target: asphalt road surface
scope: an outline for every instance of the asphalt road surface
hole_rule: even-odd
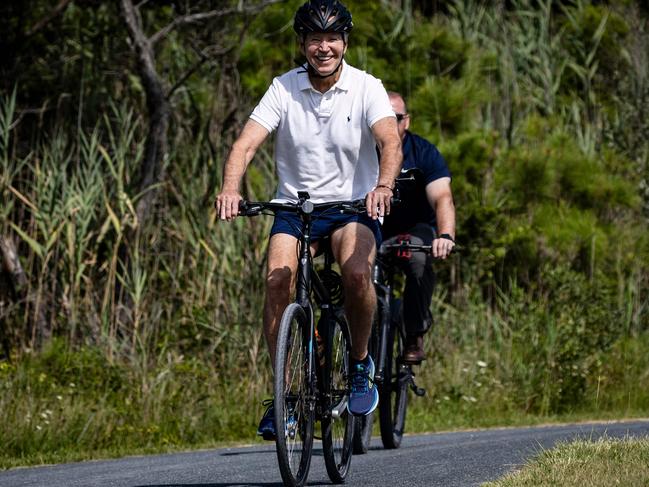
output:
[[[486,481],[493,480],[518,467],[542,449],[549,449],[558,441],[576,439],[596,439],[603,435],[610,437],[649,437],[649,420],[642,421],[607,423],[589,423],[541,427],[497,429],[463,432],[405,436],[399,450],[383,450],[380,438],[373,438],[371,448],[368,454],[353,456],[351,470],[345,485],[367,487],[378,486],[436,486],[453,487],[476,486]],[[0,472],[0,487],[187,487],[282,486],[273,442],[261,445],[174,454],[146,456],[103,461],[94,461],[29,468],[21,468]],[[331,485],[325,470],[320,443],[316,443],[307,486]]]

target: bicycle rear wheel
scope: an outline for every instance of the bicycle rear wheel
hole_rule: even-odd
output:
[[[326,338],[325,349],[325,368],[322,375],[324,379],[323,390],[326,406],[321,422],[322,430],[323,451],[327,472],[333,483],[343,483],[347,474],[351,461],[354,430],[354,418],[347,409],[349,394],[348,382],[351,345],[347,323],[343,316],[333,318],[324,326],[330,328],[323,334]]]
[[[354,423],[355,425],[353,443],[353,455],[364,454],[369,450],[373,430],[374,420],[374,412],[367,415],[355,417]]]
[[[310,381],[312,376],[311,343],[308,320],[303,308],[295,302],[286,308],[280,323],[277,343],[274,385],[274,397],[277,455],[281,475],[285,485],[295,487],[304,485],[309,471],[313,447],[314,415],[313,393]]]
[[[408,373],[407,366],[401,363],[400,358],[403,352],[403,341],[399,331],[401,327],[401,300],[395,300],[391,310],[391,317],[392,321],[388,335],[388,340],[386,349],[385,366],[383,381],[379,387],[379,395],[380,399],[379,406],[380,425],[382,442],[386,449],[392,449],[399,448],[404,433],[408,398]]]

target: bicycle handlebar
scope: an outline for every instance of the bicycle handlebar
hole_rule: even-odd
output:
[[[402,242],[390,244],[385,244],[385,243],[380,246],[379,253],[381,255],[386,255],[390,253],[395,250],[400,251],[411,251],[432,252],[432,245],[412,244],[406,241],[402,241]]]
[[[338,209],[341,213],[352,214],[358,214],[363,213],[367,210],[365,197],[363,199],[318,203],[314,203],[307,199],[302,199],[296,202],[258,202],[242,200],[239,203],[239,216],[256,216],[260,214],[266,209],[274,213],[280,211],[286,211],[300,214],[310,214],[317,210]],[[400,203],[399,198],[391,198],[391,204],[396,205]]]
[[[258,202],[241,200],[239,204],[239,215],[244,216],[254,216],[259,215],[263,210],[268,210],[274,213],[281,211],[285,211],[297,213],[310,214],[315,210],[338,209],[343,213],[350,213],[354,214],[366,212],[365,199],[352,200],[348,201],[338,201],[322,203],[314,203],[307,199],[296,202]]]
[[[410,251],[432,253],[432,245],[417,244],[413,244],[407,241],[403,241],[389,244],[382,243],[377,253],[381,256],[385,256],[392,253],[397,252]],[[450,252],[450,254],[457,253],[461,248],[456,244]]]

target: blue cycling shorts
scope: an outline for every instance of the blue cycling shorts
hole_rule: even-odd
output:
[[[326,210],[316,211],[312,215],[311,241],[316,242],[321,239],[330,235],[334,230],[352,222],[358,222],[368,227],[373,233],[378,248],[382,240],[379,221],[368,217],[366,213],[360,214],[342,214],[336,211]],[[302,222],[300,216],[296,213],[284,211],[278,211],[275,216],[274,222],[270,234],[271,236],[275,234],[282,233],[292,235],[299,240],[302,227]]]

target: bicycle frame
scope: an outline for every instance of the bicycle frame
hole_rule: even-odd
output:
[[[266,210],[276,211],[281,210],[287,210],[297,213],[303,222],[298,243],[298,265],[296,279],[296,291],[295,302],[303,308],[310,323],[310,338],[315,337],[314,316],[311,295],[321,311],[321,319],[330,317],[332,312],[332,300],[329,290],[313,267],[313,258],[310,251],[311,243],[312,213],[316,208],[338,208],[341,212],[350,213],[358,213],[365,210],[365,200],[345,201],[338,201],[326,203],[311,203],[308,192],[298,191],[298,203],[264,202],[240,202],[240,214],[248,216],[255,216]],[[324,252],[325,264],[325,270],[330,270],[334,259],[328,248]],[[310,348],[310,353],[314,348]],[[310,343],[310,347],[314,344]]]
[[[308,201],[308,194],[298,192],[300,197],[298,214],[301,218],[303,224],[298,245],[298,266],[296,280],[296,294],[295,301],[304,309],[309,321],[309,353],[310,361],[308,370],[317,374],[315,384],[322,383],[323,378],[319,361],[313,359],[319,355],[314,352],[313,340],[316,336],[315,332],[316,328],[314,322],[315,314],[313,309],[311,296],[321,311],[318,325],[329,322],[334,312],[331,295],[313,265],[313,257],[311,253],[311,233],[313,204]],[[323,250],[324,260],[324,270],[329,271],[333,263],[333,257],[329,248]],[[314,377],[310,376],[308,382],[313,384]],[[321,334],[326,337],[327,330],[322,330]]]

